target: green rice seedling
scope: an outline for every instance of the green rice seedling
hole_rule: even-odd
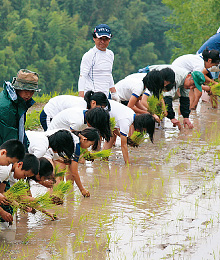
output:
[[[135,194],[133,199],[133,203],[136,208],[137,205],[137,195]]]
[[[141,174],[138,170],[136,173],[136,180],[138,180]]]
[[[62,181],[57,185],[54,185],[53,188],[52,197],[53,195],[62,199],[63,199],[64,195],[70,191],[72,187],[72,183],[70,180],[66,182]]]
[[[67,167],[63,169],[61,169],[60,170],[59,165],[56,165],[54,169],[54,174],[55,178],[60,177],[64,177],[64,176],[67,171]]]
[[[25,236],[23,241],[22,242],[23,244],[27,244],[31,238],[35,236],[35,234],[33,233],[27,233]]]
[[[95,176],[94,181],[94,187],[99,187],[99,178]]]
[[[29,251],[28,247],[26,247],[26,251],[25,253],[24,248],[21,253],[22,254],[24,255],[19,255],[15,258],[18,260],[31,259],[32,256],[31,253],[29,253],[28,249]]]
[[[169,151],[169,152],[166,158],[165,159],[166,162],[169,162],[171,157],[172,151]]]
[[[98,240],[95,238],[95,245],[97,250],[99,251],[100,244]]]
[[[138,147],[146,138],[146,132],[141,132],[143,133],[135,131],[134,132],[131,137],[128,137],[127,140],[127,144],[133,147]]]
[[[216,84],[212,84],[214,83],[208,85],[211,87],[211,91],[213,95],[218,96],[220,96],[220,83]]]
[[[84,159],[89,161],[93,161],[98,158],[104,159],[109,157],[112,153],[111,154],[111,149],[104,150],[97,152],[91,152],[86,149],[84,149],[80,148],[80,158],[84,158]]]
[[[151,193],[152,195],[153,190],[151,189],[147,191],[146,192],[146,196],[149,197],[150,197]]]
[[[13,208],[13,210],[15,213],[18,209],[19,208],[23,211],[25,210],[27,205],[23,202],[21,200],[22,197],[27,195],[27,193],[29,190],[29,186],[25,181],[21,179],[11,187],[8,191],[3,194],[10,203]]]
[[[163,95],[161,94],[159,98],[159,99],[153,95],[148,97],[147,101],[148,103],[148,111],[152,114],[156,114],[160,119],[161,120],[163,119],[167,110],[167,106],[164,104],[163,99]]]
[[[52,214],[48,212],[43,208],[42,207],[48,208],[52,203],[51,199],[49,197],[49,193],[47,193],[37,198],[28,198],[29,185],[22,179],[16,183],[6,192],[4,194],[7,199],[10,203],[13,208],[14,213],[15,212],[19,209],[18,208],[22,210],[24,212],[26,211],[27,207],[31,207],[34,210],[31,212],[35,212],[35,210],[38,210],[50,217],[54,220],[57,217]]]
[[[164,186],[164,178],[160,177],[161,181],[162,187]]]
[[[111,234],[107,233],[106,235],[107,241],[105,247],[105,248],[109,249],[111,240]]]
[[[52,206],[52,202],[50,197],[50,193],[48,192],[46,192],[46,193],[36,197],[33,201],[29,202],[30,206],[37,209],[39,206],[45,208],[51,208]]]
[[[53,202],[52,200],[49,192],[46,193],[37,197],[30,201],[29,199],[28,202],[28,206],[32,208],[34,214],[36,210],[37,210],[43,213],[48,216],[53,220],[57,219],[57,218],[56,214],[51,213],[44,209],[51,208],[53,206]]]
[[[71,223],[69,232],[72,230],[74,222],[74,218],[73,218]]]
[[[156,169],[156,166],[154,162],[152,162],[150,163],[152,168],[155,169]]]
[[[136,249],[135,249],[132,254],[133,255],[133,259],[135,259],[138,254]]]
[[[50,245],[51,247],[51,245],[56,243],[59,237],[57,230],[55,229],[50,239],[50,241],[48,245]]]
[[[9,250],[9,245],[8,244],[6,245],[5,243],[1,243],[0,246],[0,257],[3,258],[3,257]]]
[[[113,132],[116,125],[116,121],[114,117],[111,117],[110,120],[110,128],[112,132]]]
[[[34,110],[30,113],[27,113],[27,115],[25,125],[25,130],[35,130],[40,128],[41,126],[40,119],[40,115],[41,111]]]

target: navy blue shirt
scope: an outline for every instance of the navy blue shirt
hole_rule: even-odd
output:
[[[209,50],[218,50],[220,53],[220,33],[217,33],[211,37],[202,45],[198,51],[199,54],[203,52],[203,50],[205,50],[207,46]]]

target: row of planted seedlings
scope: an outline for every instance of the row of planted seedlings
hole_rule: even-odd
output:
[[[82,230],[82,233],[80,227],[80,231],[78,235],[76,236],[74,244],[73,249],[74,252],[78,252],[78,257],[77,254],[75,255],[77,258],[81,258],[83,259],[86,254],[90,252],[92,253],[93,247],[91,248],[87,248],[85,247],[85,243],[82,242],[85,241],[86,233],[86,229]],[[105,243],[104,241],[104,245],[105,244],[104,248],[108,247],[105,245],[109,245],[111,241],[111,237],[107,231],[106,236],[104,236]],[[92,212],[91,211],[91,216],[88,212],[88,217],[84,218],[82,217],[80,221],[79,220],[80,223],[85,220],[88,221],[88,219],[92,219],[96,216],[97,217],[94,213],[95,209],[92,214]],[[96,244],[96,250],[98,250],[99,252],[100,245],[103,244],[103,236],[98,243],[97,241]],[[146,192],[146,198],[143,197],[143,201],[144,200],[149,196],[149,194],[154,192],[154,189],[157,189],[156,185],[155,185],[152,190]],[[130,173],[127,174],[129,174],[130,186],[131,188],[134,182],[134,179],[132,178]],[[76,248],[82,247],[87,250],[87,253],[83,250],[76,251]],[[176,147],[171,154],[172,155],[167,155],[170,157],[178,151],[178,148],[175,152]],[[53,237],[52,236],[51,241],[55,241],[57,240],[53,238],[57,236],[56,235],[55,232]],[[137,173],[136,178],[139,179],[141,174],[139,173]],[[125,191],[127,190],[128,184],[125,184],[124,187]],[[164,179],[161,178],[162,186],[164,186]],[[98,186],[99,181],[98,180],[98,176],[96,180],[96,185]],[[134,200],[134,204],[136,207],[137,202],[135,197]],[[114,194],[115,200],[117,196],[117,190]],[[73,219],[71,226],[75,225],[74,224],[74,221]],[[170,158],[169,157],[166,161],[168,162]],[[152,167],[155,167],[153,164]],[[93,158],[89,158],[92,159],[93,161]],[[64,250],[59,249],[62,251]],[[92,217],[90,218],[89,216],[90,216]],[[102,225],[101,223],[100,226]]]
[[[85,238],[87,233],[87,228],[83,230],[80,227],[80,232],[76,237],[73,248],[73,252],[77,252],[75,256],[81,259],[88,257],[90,254],[93,255],[94,249],[94,247],[89,247],[91,248],[86,247]],[[106,236],[100,235],[100,230],[94,233],[99,234],[99,239],[100,239],[99,243],[96,238],[95,241],[95,250],[100,251],[105,251],[112,242],[111,239],[112,239],[111,232],[110,234],[107,230]],[[81,215],[79,223],[83,223],[83,227],[85,224],[85,222],[89,221],[94,220],[94,214],[93,216],[94,211],[90,211],[92,212],[85,215],[87,216]],[[137,172],[135,177],[130,175],[131,174],[128,169],[128,174],[130,183],[129,184],[130,188],[132,188],[133,184],[139,179],[142,174],[143,173]],[[146,192],[146,198],[144,195],[142,199],[138,198],[138,201],[143,200],[141,201],[146,201],[146,200],[150,193],[154,193],[155,190],[160,189],[161,189],[161,186],[157,184],[153,186],[153,187],[150,191]],[[131,217],[130,221],[133,230],[137,228],[138,226],[135,219]],[[94,183],[93,188],[98,188],[99,184],[99,177],[96,177]],[[137,201],[137,196],[134,195],[133,204],[136,208],[138,202]],[[110,198],[114,198],[116,201],[118,192],[117,193],[117,189]],[[107,223],[102,219],[99,223],[99,227],[102,227],[103,223]],[[124,191],[127,191],[128,187],[128,183],[124,184]],[[150,218],[155,218],[155,216],[154,212],[151,214],[149,213]],[[171,194],[168,196],[168,200],[172,199],[172,197],[176,197]],[[117,216],[117,218],[122,217],[124,213],[123,212]],[[161,178],[162,186],[164,186],[164,179]],[[179,185],[179,192],[182,188],[180,182]],[[118,237],[116,236],[117,243],[120,236],[119,234]],[[134,251],[134,255],[138,254],[137,253],[135,248]],[[109,174],[104,173],[109,179]],[[199,201],[195,201],[195,208],[198,202]],[[181,216],[178,216],[178,219],[181,219]],[[148,221],[147,217],[144,222]],[[106,200],[104,204],[106,207]],[[76,250],[76,244],[77,245],[77,249],[79,250]],[[157,207],[160,207],[159,203]],[[117,170],[115,174],[117,175]],[[179,250],[179,246],[178,248],[177,252]],[[175,151],[172,153],[175,154]],[[96,254],[98,254],[97,251]],[[155,167],[154,165],[153,168]],[[192,245],[192,240],[191,243]],[[81,250],[78,249],[80,248]]]
[[[173,249],[173,255],[174,255],[182,250],[187,246],[189,246],[196,242],[197,237],[194,234],[194,240],[193,242],[193,237],[190,238],[190,242],[189,245],[183,246],[181,247],[177,246],[176,250],[174,245]],[[130,183],[130,188],[132,188],[134,182],[136,182],[140,177],[141,173],[137,171],[136,178],[132,178],[132,177],[128,170],[128,172]],[[180,152],[181,148],[178,147],[173,149],[170,155],[168,155],[168,160],[166,157],[166,162],[168,162],[171,156],[176,154],[176,153]],[[147,195],[145,198],[144,195],[142,201],[146,201],[146,200],[150,193],[154,193],[154,189],[155,190],[159,188],[155,184],[152,190],[147,192],[146,195]],[[135,219],[131,217],[131,223],[132,227],[136,229],[138,226]],[[206,143],[203,148],[202,148],[200,152],[204,154],[209,151],[207,149],[207,145]],[[137,197],[138,196],[134,195],[133,204],[135,206],[137,206]],[[195,199],[194,207],[198,210],[198,199]],[[184,147],[185,146],[189,145],[192,141],[188,140],[187,143],[183,142]],[[201,134],[198,132],[196,132],[196,136],[197,140],[200,138]],[[211,217],[209,221],[202,223],[210,224],[208,223],[213,223],[213,219]],[[124,184],[124,190],[126,191],[128,188],[128,183]],[[108,240],[108,244],[109,244],[111,236],[112,235],[107,235]],[[137,253],[136,249],[134,249],[133,254],[133,256],[137,255]],[[181,187],[181,183],[179,181],[179,192],[181,189],[185,190]],[[171,193],[168,197],[168,199],[175,197]],[[181,220],[181,215],[177,216],[177,221]],[[164,186],[164,180],[165,179],[161,178],[162,186]],[[204,183],[203,186],[203,192],[206,188],[206,183]],[[215,145],[217,144],[216,140],[217,140],[215,137]],[[207,172],[207,171],[203,172],[206,176]],[[216,156],[215,156],[213,160],[216,160]],[[97,185],[100,181],[96,181]],[[153,168],[155,168],[155,165],[152,165]],[[205,230],[201,228],[202,232]],[[214,136],[215,132],[216,131],[213,131]],[[140,198],[138,198],[138,201],[140,201]],[[152,214],[148,214],[151,216],[152,218]],[[155,217],[155,214],[153,214],[153,217]],[[167,226],[169,226],[169,223],[167,223]],[[210,191],[209,187],[207,189]],[[207,225],[204,226],[207,228]],[[210,134],[209,132],[209,136],[210,138]],[[161,187],[160,184],[159,187]],[[215,126],[213,129],[214,130]],[[159,208],[159,203],[158,206]],[[123,212],[122,215],[123,217]],[[119,218],[120,214],[118,217]],[[146,222],[146,217],[145,220]],[[120,239],[120,234],[119,237]]]
[[[209,203],[213,205],[219,203],[219,184],[215,182],[216,172],[214,168],[213,170],[213,165],[219,164],[219,147],[216,148],[220,143],[220,136],[217,130],[217,124],[215,123],[211,126],[211,131],[206,129],[205,134],[207,135],[206,139],[206,143],[201,146],[197,145],[191,152],[195,155],[199,165],[199,159],[204,160],[203,155],[209,157],[209,161],[203,171],[203,177],[200,182],[200,195],[205,196]],[[214,228],[213,227],[213,223],[215,220],[215,228],[219,220],[219,212],[214,210],[211,215],[207,214],[207,220],[202,222],[199,228],[197,233],[188,236],[190,243],[187,245],[173,245],[173,253],[169,256],[182,253],[187,247],[189,248],[197,243],[198,238],[202,236],[203,237],[209,236],[210,229]],[[186,201],[191,207],[195,208],[195,214],[194,218],[196,218],[198,214],[198,210],[202,211],[206,209],[207,211],[210,206],[209,204],[206,208],[202,203],[204,203],[201,198],[195,196],[194,202],[190,201]],[[195,131],[191,140],[189,138],[187,142],[183,142],[184,150],[192,142],[198,142],[201,135],[199,132]],[[176,151],[175,147],[168,155],[165,162],[169,162],[171,158],[170,154],[174,155]],[[177,223],[182,220],[181,216],[177,216],[177,222],[176,226],[180,226],[182,225]],[[196,184],[194,183],[189,183],[190,187]],[[177,150],[181,151],[181,145]],[[215,200],[217,194],[217,203]],[[192,149],[192,145],[188,148]],[[166,229],[163,233],[168,231]],[[180,212],[182,214],[184,217],[184,214]],[[196,163],[195,161],[192,163]],[[201,211],[200,216],[201,218]]]
[[[84,227],[86,222],[93,220],[95,218],[97,218],[97,214],[101,214],[99,213],[94,214],[96,213],[93,212],[98,211],[98,209],[94,210],[90,212],[85,216],[83,215],[80,217],[78,229],[80,232],[76,235],[74,244],[72,248],[73,251],[75,256],[75,259],[86,259],[89,255],[93,255],[94,257],[94,251],[96,251],[95,256],[100,251],[105,252],[106,249],[110,243],[112,243],[111,239],[115,240],[114,239],[118,242],[120,236],[112,237],[110,233],[106,231],[105,235],[100,235],[100,227],[106,223],[103,219],[107,216],[104,216],[102,220],[99,216],[99,228],[95,230],[97,231],[94,233],[99,234],[97,239],[96,237],[95,242],[95,249],[93,244],[92,248],[87,246],[89,245],[85,243],[87,231],[87,227],[86,226],[84,230],[82,227],[83,226]],[[65,255],[67,250],[67,247],[65,250],[62,248],[57,248],[56,253],[53,257],[58,259],[61,254]],[[51,238],[49,245],[52,246],[56,244],[57,238],[56,233],[57,231],[55,230],[53,235]],[[131,218],[131,224],[134,228],[132,229],[137,228],[137,224],[135,224],[135,220]],[[111,195],[110,199],[115,198],[113,199],[117,199],[117,191],[116,191]],[[142,173],[138,172],[135,178],[135,179],[139,179]],[[129,177],[130,183],[132,187],[133,184],[132,177]],[[134,206],[136,206],[137,202],[135,197],[134,200]],[[73,219],[71,226],[73,227],[75,224]],[[156,189],[156,185],[155,184],[152,190]],[[155,217],[154,213],[151,217]],[[81,226],[80,222],[84,224],[83,225]],[[104,206],[106,206],[106,202],[105,201]],[[136,251],[134,249],[134,256]],[[128,174],[131,175],[129,172],[128,170]],[[124,186],[128,187],[128,185]],[[145,198],[142,199],[145,200]]]

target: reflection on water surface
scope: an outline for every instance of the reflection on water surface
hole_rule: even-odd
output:
[[[148,142],[144,143],[138,148],[129,148],[132,164],[125,167],[118,141],[113,149],[113,154],[108,163],[99,161],[91,162],[79,166],[79,171],[83,182],[90,192],[91,198],[83,198],[75,186],[73,192],[66,197],[64,205],[58,207],[57,212],[60,220],[52,221],[44,217],[41,213],[24,215],[18,213],[16,230],[4,231],[0,233],[1,239],[1,259],[73,259],[194,259],[202,259],[203,255],[208,259],[212,256],[213,252],[218,252],[218,244],[211,243],[219,238],[219,205],[219,174],[220,170],[219,159],[220,148],[219,126],[219,110],[210,110],[208,104],[201,104],[197,111],[193,111],[191,117],[195,126],[193,130],[183,129],[180,133],[167,119],[156,132],[154,144]],[[207,249],[203,249],[207,243]]]

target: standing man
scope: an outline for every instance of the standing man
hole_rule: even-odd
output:
[[[119,99],[115,88],[112,74],[112,70],[114,58],[114,54],[111,50],[107,49],[109,43],[112,36],[110,27],[105,24],[101,24],[96,26],[93,33],[93,39],[95,43],[95,46],[83,55],[80,67],[80,75],[78,85],[79,96],[84,97],[85,93],[90,90],[96,92],[100,91],[104,93],[108,98],[110,90],[111,94],[111,98],[119,102]]]
[[[26,140],[25,136],[24,127],[26,117],[26,113],[29,107],[30,107],[36,102],[32,98],[35,91],[40,91],[38,88],[38,74],[34,72],[30,71],[26,69],[22,69],[18,71],[17,76],[13,78],[12,83],[5,81],[3,85],[3,90],[0,94],[0,146],[4,142],[10,139],[16,139],[20,140],[24,144],[26,144]]]

